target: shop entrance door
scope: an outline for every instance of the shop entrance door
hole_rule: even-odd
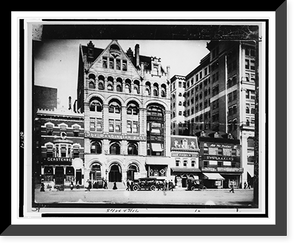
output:
[[[109,174],[109,182],[121,182],[122,180],[122,175],[120,171],[120,166],[117,164],[113,165],[112,164]]]
[[[56,167],[55,170],[55,184],[64,184],[64,168],[62,167]]]
[[[82,176],[81,169],[77,169],[76,172],[76,177],[75,175],[76,179],[76,185],[78,183],[80,186],[82,183]]]

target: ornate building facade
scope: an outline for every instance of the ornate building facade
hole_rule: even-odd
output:
[[[84,113],[84,145],[85,153],[84,179],[93,180],[97,174],[110,182],[124,182],[128,179],[150,176],[163,178],[167,178],[170,173],[169,164],[171,159],[170,146],[170,95],[169,68],[163,68],[160,58],[145,56],[140,54],[140,48],[137,43],[134,53],[130,47],[125,53],[117,40],[113,40],[105,49],[96,48],[91,41],[87,46],[79,45],[79,64],[77,98],[77,108],[78,112]]]

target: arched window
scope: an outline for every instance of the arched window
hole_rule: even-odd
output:
[[[166,97],[166,86],[167,85],[163,84],[161,86],[161,97]]]
[[[159,94],[158,88],[158,84],[156,83],[154,83],[153,88],[153,96],[158,96]]]
[[[125,82],[125,92],[127,93],[131,93],[131,80],[130,79],[126,79]]]
[[[130,102],[127,106],[127,114],[130,115],[138,115],[139,111],[138,105],[134,102]]]
[[[96,141],[92,141],[91,144],[91,153],[94,154],[101,154],[102,150],[101,143]]]
[[[120,114],[121,112],[121,107],[120,103],[119,103],[116,101],[111,101],[109,105],[109,113],[113,113]]]
[[[113,91],[113,85],[110,83],[108,83],[107,88],[107,90],[112,91]]]
[[[149,81],[147,81],[145,85],[146,86],[145,93],[146,95],[150,96],[151,94],[151,85]]]
[[[116,87],[116,91],[118,92],[122,92],[122,85],[118,84]]]
[[[113,142],[112,144],[111,142],[110,149],[110,154],[115,155],[119,155],[120,153],[120,144],[117,142]]]
[[[90,111],[101,112],[102,112],[102,105],[99,100],[95,99],[91,101],[90,104]]]
[[[137,80],[134,81],[133,89],[133,93],[138,94],[139,94],[139,92],[140,82]]]
[[[129,143],[128,146],[128,155],[138,155],[138,145],[135,143]]]
[[[99,75],[98,78],[98,89],[100,90],[104,90],[104,85],[105,79],[103,75]]]
[[[95,89],[95,75],[93,74],[89,74],[89,88]]]

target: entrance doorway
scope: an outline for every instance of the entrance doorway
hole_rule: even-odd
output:
[[[82,183],[82,174],[81,169],[76,169],[76,177],[75,175],[76,179],[76,185],[78,183],[80,186]]]
[[[55,170],[55,184],[64,184],[64,168],[62,167],[56,167]]]
[[[119,164],[113,164],[110,169],[109,176],[109,182],[120,182],[122,181],[122,177],[121,168]]]
[[[136,172],[138,172],[138,169],[136,165],[132,164],[131,164],[128,169],[127,172],[127,180],[135,181],[134,180],[135,171]]]

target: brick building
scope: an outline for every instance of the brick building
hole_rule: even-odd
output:
[[[52,183],[56,185],[62,185],[66,186],[70,185],[71,181],[74,183],[83,184],[84,162],[84,123],[83,114],[79,113],[75,113],[70,110],[50,110],[38,109],[36,115],[34,126],[35,126],[35,155],[34,157],[36,161],[35,174],[39,175],[39,179],[45,182],[46,185]]]

